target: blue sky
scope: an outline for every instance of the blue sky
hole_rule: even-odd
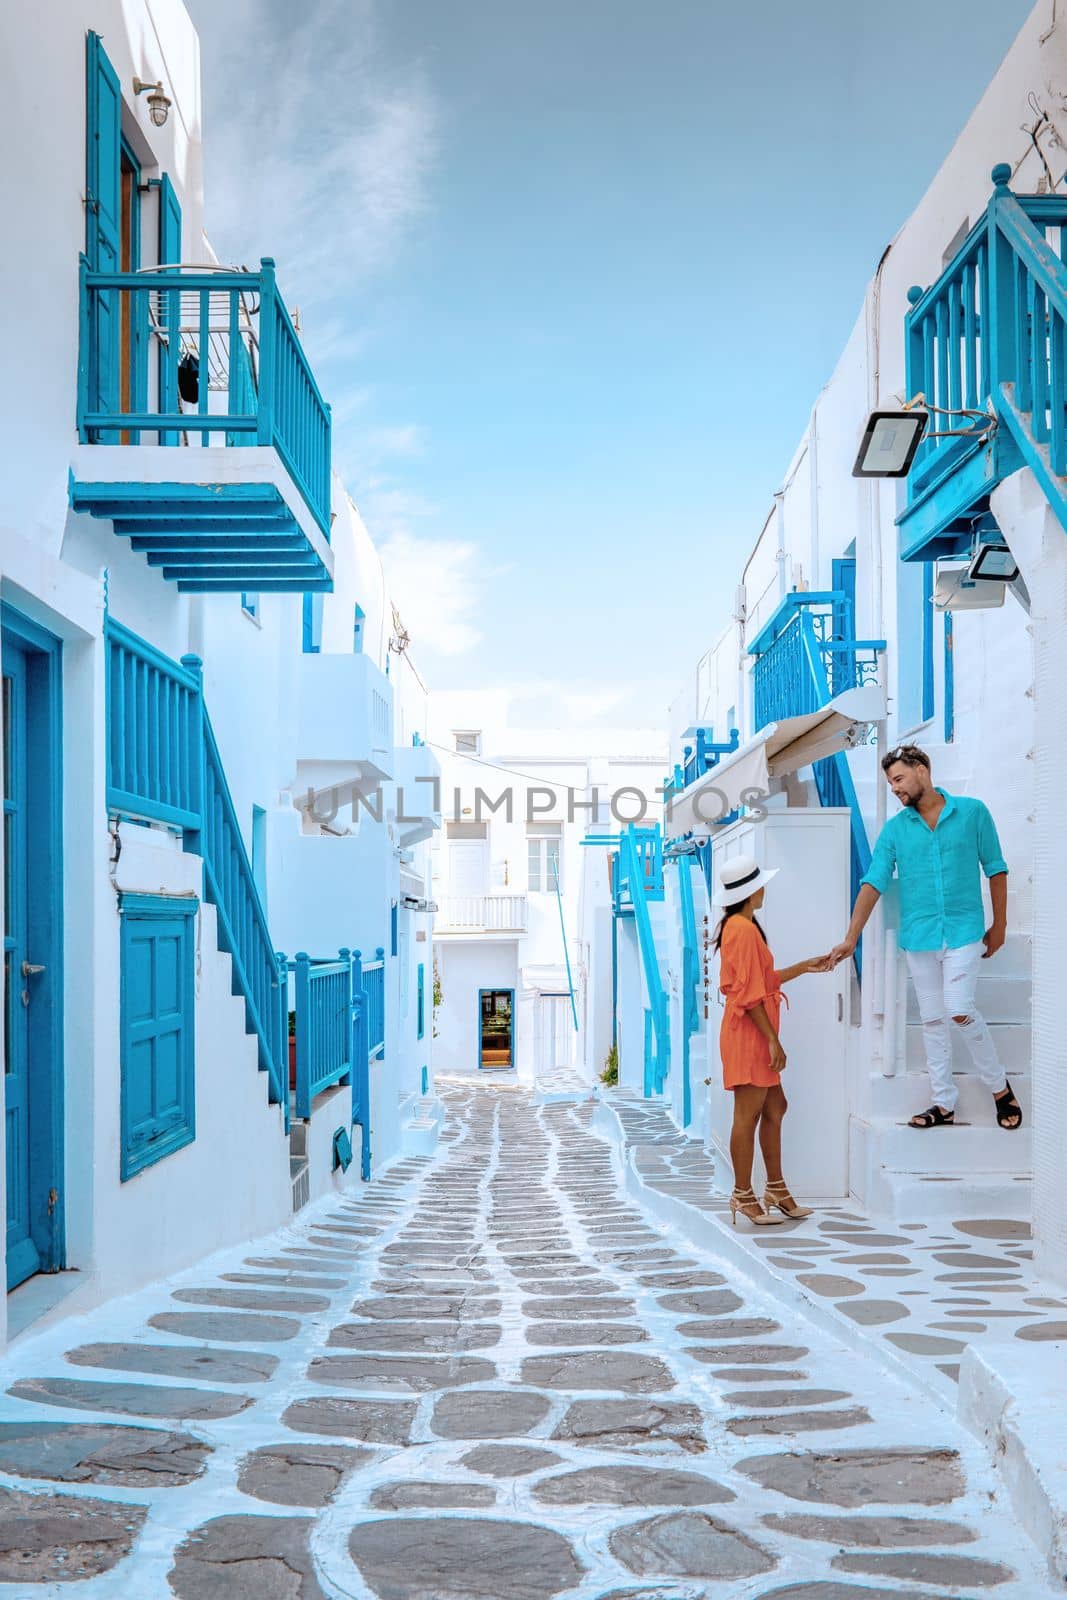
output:
[[[699,0],[318,0],[186,0],[202,37],[208,229],[222,258],[250,263],[272,253],[287,301],[300,305],[307,346],[335,416],[335,459],[384,554],[423,675],[438,688],[515,687],[517,723],[659,724],[682,676],[726,620],[737,565],[754,540],[815,398],[852,326],[866,282],[894,231],[913,208],[1031,8],[1030,0],[943,0],[920,15],[840,0],[764,0],[750,7]]]

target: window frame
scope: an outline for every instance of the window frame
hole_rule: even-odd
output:
[[[527,825],[526,833],[527,881],[527,893],[556,894],[556,884],[549,881],[548,867],[549,853],[546,846],[552,842],[556,843],[556,873],[560,895],[563,893],[563,824],[541,822]],[[531,844],[538,845],[538,883],[534,883],[531,876]]]

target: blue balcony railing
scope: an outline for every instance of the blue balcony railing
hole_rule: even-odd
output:
[[[384,1055],[385,1047],[385,972],[384,948],[378,947],[375,960],[364,963],[362,969],[364,990],[367,997],[367,1044],[368,1054],[371,1058]]]
[[[351,1081],[355,1030],[353,1018],[353,965],[350,951],[342,948],[336,961],[314,961],[305,953],[299,953],[290,965],[295,975],[295,1115],[303,1119],[310,1118],[314,1099],[331,1087]]]
[[[1014,195],[1009,188],[1010,167],[993,168],[994,191],[986,210],[933,286],[909,290],[910,310],[905,318],[906,383],[909,399],[922,394],[934,411],[929,435],[920,446],[908,482],[908,505],[900,516],[903,559],[927,560],[969,552],[977,518],[989,508],[989,494],[1004,477],[1025,463],[1031,466],[1065,526],[1067,522],[1067,270],[1067,195]]]
[[[179,665],[109,617],[106,627],[107,804],[110,814],[166,823],[182,828],[184,848],[203,857],[205,898],[216,907],[219,946],[231,955],[235,991],[244,997],[247,1030],[257,1036],[260,1068],[268,1074],[269,1100],[283,1105],[288,1129],[287,967],[275,952],[203,697],[199,658],[187,655]]]

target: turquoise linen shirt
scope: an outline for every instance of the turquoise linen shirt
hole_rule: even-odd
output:
[[[900,949],[916,951],[956,948],[981,940],[986,929],[979,865],[988,879],[1007,870],[992,817],[984,803],[974,798],[952,795],[939,788],[946,802],[933,830],[914,807],[906,806],[884,825],[874,848],[869,869],[861,881],[884,895],[896,870],[900,885]]]

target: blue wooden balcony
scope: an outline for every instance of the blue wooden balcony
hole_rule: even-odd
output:
[[[921,445],[909,477],[907,505],[898,517],[903,560],[925,561],[966,555],[983,529],[995,532],[989,496],[1001,481],[1025,464],[1032,468],[1065,528],[1067,524],[1067,321],[1067,195],[1021,196],[1009,190],[1010,167],[993,168],[994,191],[986,210],[933,286],[909,290],[910,309],[905,320],[907,398],[922,394],[932,411],[931,433]]]
[[[69,484],[72,508],[109,521],[167,579],[188,591],[306,591],[332,588],[332,554],[329,547],[331,479],[331,420],[267,259],[252,273],[202,267],[171,267],[134,273],[92,272],[83,256],[80,277],[80,338],[77,421],[80,441]]]

